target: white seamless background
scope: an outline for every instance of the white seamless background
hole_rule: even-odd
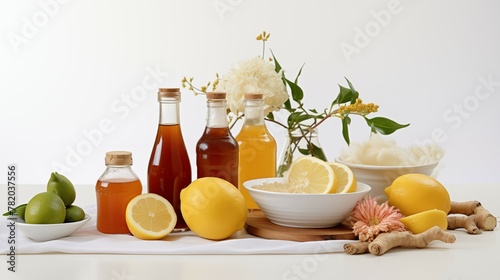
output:
[[[412,125],[391,136],[401,147],[435,141],[447,151],[439,167],[438,179],[445,185],[461,185],[498,184],[500,122],[500,1],[408,1],[404,0],[350,1],[221,0],[165,1],[100,1],[42,0],[37,1],[1,1],[0,6],[0,166],[17,163],[19,184],[45,184],[57,166],[76,184],[94,184],[104,169],[104,152],[112,150],[128,150],[133,153],[135,170],[145,186],[147,166],[156,132],[158,118],[157,87],[179,87],[183,76],[194,76],[199,86],[213,79],[216,72],[222,74],[238,61],[262,54],[262,45],[254,38],[264,29],[272,34],[267,45],[273,50],[289,77],[294,77],[301,65],[306,63],[299,83],[304,89],[306,106],[322,110],[338,93],[338,84],[347,85],[343,77],[349,77],[365,102],[374,102],[380,105],[379,115]],[[181,125],[195,175],[195,145],[205,126],[205,99],[183,89],[181,108]],[[329,120],[319,128],[320,142],[331,161],[346,145],[341,136],[340,120]],[[351,137],[353,142],[366,141],[370,130],[360,118],[353,118]],[[269,125],[281,149],[285,133],[277,127]]]

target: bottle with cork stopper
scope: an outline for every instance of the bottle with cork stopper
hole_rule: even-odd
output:
[[[225,180],[231,183],[236,187],[238,186],[238,167],[239,153],[238,144],[229,129],[226,111],[227,107],[226,92],[206,92],[208,113],[207,114],[207,120],[205,129],[196,146],[196,152],[197,178],[208,177],[217,177]]]
[[[138,177],[134,172],[131,167],[133,163],[132,157],[132,153],[127,151],[111,151],[106,153],[105,160],[106,168],[104,172],[99,178],[96,184],[97,214],[97,228],[101,233],[116,234],[125,234],[130,232],[126,223],[125,216],[126,207],[131,200],[142,193],[142,185]]]
[[[261,178],[276,177],[276,141],[269,132],[266,126],[263,105],[263,93],[244,93],[245,111],[244,123],[239,133],[236,137],[239,147],[239,163],[238,186],[246,200],[248,210],[258,209],[257,205],[253,200],[246,189],[244,188],[243,183],[248,180]]]
[[[180,208],[180,191],[191,183],[191,167],[189,158],[183,137],[180,124],[180,106],[181,96],[179,88],[160,88],[158,92],[159,112],[159,123],[148,166],[147,181],[148,192],[157,194],[168,200],[172,205],[175,210],[178,220],[173,232],[186,231],[188,228],[182,216]]]

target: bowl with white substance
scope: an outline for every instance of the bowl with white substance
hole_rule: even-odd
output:
[[[276,183],[281,184],[286,184],[285,178],[262,178],[245,181],[243,185],[264,214],[272,223],[286,227],[301,228],[327,228],[337,226],[349,216],[358,201],[364,197],[370,190],[370,186],[361,182],[357,181],[356,191],[347,193],[318,194],[283,192],[261,188],[263,185]]]
[[[443,149],[434,144],[429,144],[417,146],[403,147],[398,146],[394,140],[384,138],[377,134],[373,134],[368,142],[357,143],[353,143],[346,149],[342,151],[335,161],[346,165],[352,170],[357,180],[365,183],[371,186],[370,196],[378,198],[381,202],[387,199],[384,193],[384,189],[392,184],[395,179],[402,175],[413,173],[425,174],[429,176],[436,177],[435,169],[444,153]]]

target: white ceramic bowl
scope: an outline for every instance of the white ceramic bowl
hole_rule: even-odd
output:
[[[357,201],[370,191],[371,187],[366,184],[358,182],[356,192],[341,194],[309,194],[283,193],[266,191],[253,188],[253,186],[274,182],[283,182],[284,178],[262,178],[247,181],[243,184],[266,217],[272,222],[279,225],[284,226],[300,228],[324,228],[336,226],[348,217],[352,211]]]
[[[16,221],[16,225],[21,232],[32,240],[40,242],[52,240],[68,236],[75,232],[88,222],[92,216],[86,215],[84,219],[80,221],[67,223],[53,224],[28,224],[21,220]]]
[[[418,173],[431,176],[433,171],[439,162],[428,164],[409,166],[386,166],[366,165],[349,163],[336,159],[335,161],[346,165],[353,171],[354,175],[358,181],[364,182],[371,186],[370,196],[379,198],[379,202],[387,199],[384,193],[384,189],[392,184],[393,181],[398,177],[405,174],[414,173]]]

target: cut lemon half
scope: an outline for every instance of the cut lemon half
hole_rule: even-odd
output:
[[[346,193],[355,192],[357,188],[357,182],[353,173],[351,169],[347,166],[343,164],[335,162],[328,162],[329,165],[333,170],[337,179],[337,186],[336,193]]]
[[[291,164],[286,176],[286,181],[289,186],[295,190],[294,192],[317,194],[335,193],[337,189],[337,182],[335,174],[329,164],[317,158],[310,156],[306,156],[299,158]]]
[[[418,234],[423,232],[433,227],[433,226],[437,226],[446,231],[448,224],[447,213],[441,210],[436,209],[432,209],[408,216],[401,218],[400,221],[405,225],[406,229],[410,231],[414,234]]]
[[[161,239],[171,232],[176,224],[177,218],[175,211],[169,201],[159,195],[150,193],[146,193],[137,196],[128,203],[126,210],[126,222],[130,231],[135,237],[148,240],[155,239]]]

